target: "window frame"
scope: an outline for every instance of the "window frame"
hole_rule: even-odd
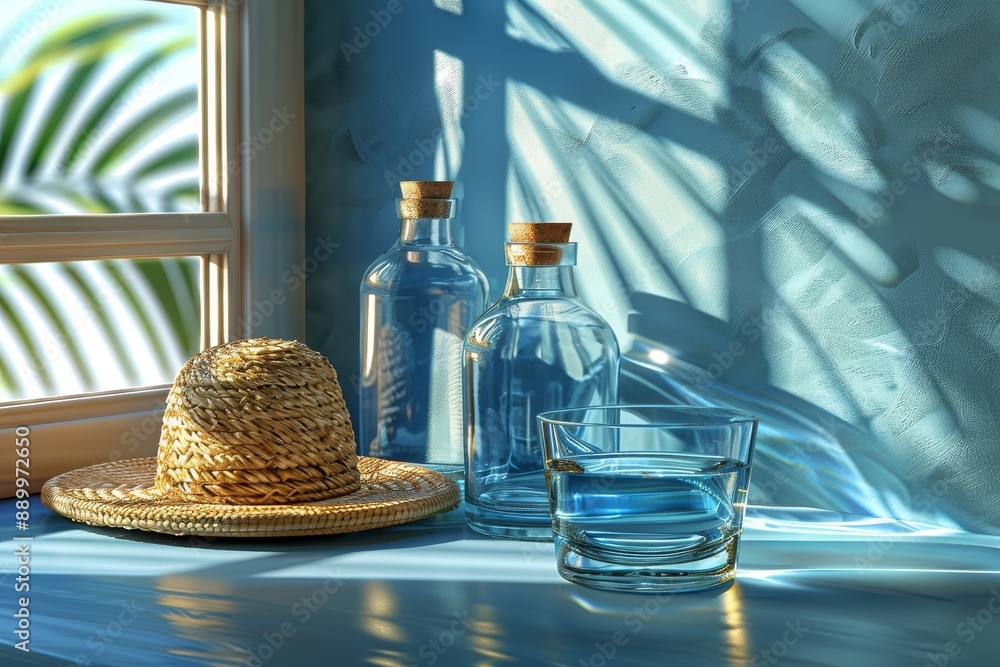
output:
[[[181,256],[201,256],[202,322],[200,340],[202,348],[243,337],[265,335],[295,339],[305,337],[305,290],[283,290],[281,301],[271,300],[273,311],[262,323],[252,317],[255,302],[266,299],[281,287],[281,275],[304,260],[304,185],[303,0],[146,0],[197,6],[202,17],[198,44],[202,54],[198,96],[202,127],[199,155],[202,170],[201,213],[0,216],[0,263],[16,263]],[[30,490],[37,493],[46,479],[71,469],[100,462],[155,455],[161,419],[169,385],[0,403],[0,498],[14,495],[15,430],[26,426],[30,433]],[[272,117],[278,112],[291,122],[274,132]],[[269,140],[265,148],[257,151],[264,134]]]

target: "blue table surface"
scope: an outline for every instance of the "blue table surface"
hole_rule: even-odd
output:
[[[478,536],[465,526],[461,509],[416,523],[350,535],[262,540],[176,538],[140,532],[86,527],[50,512],[33,496],[29,530],[16,531],[13,500],[0,501],[0,598],[2,605],[0,665],[375,665],[379,666],[520,664],[581,666],[632,665],[1000,666],[1000,538],[801,508],[749,508],[737,582],[723,592],[660,596],[594,591],[565,582],[556,574],[551,544],[497,540]],[[30,537],[29,592],[18,592],[17,537]],[[30,654],[17,649],[14,613],[28,595]]]

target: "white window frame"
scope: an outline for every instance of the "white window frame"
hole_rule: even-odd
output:
[[[149,0],[197,6],[202,13],[199,47],[203,52],[198,104],[202,119],[200,157],[202,173],[202,209],[204,213],[0,216],[0,264],[193,255],[202,256],[202,348],[254,334],[296,339],[304,338],[305,290],[284,290],[279,303],[272,299],[273,313],[262,322],[252,317],[254,301],[265,300],[281,287],[281,276],[304,259],[304,187],[303,0]],[[15,429],[27,426],[30,432],[30,490],[37,493],[48,478],[74,468],[112,460],[155,455],[160,422],[169,385],[0,404],[0,498],[14,495]],[[273,131],[276,113],[286,122],[278,131]]]

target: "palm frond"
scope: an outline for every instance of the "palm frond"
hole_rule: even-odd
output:
[[[63,23],[41,38],[16,70],[0,83],[0,215],[150,212],[198,201],[198,140],[179,135],[176,141],[160,141],[186,113],[196,122],[197,94],[195,85],[165,93],[157,87],[156,74],[195,45],[194,35],[165,33],[163,14],[133,11],[93,14]],[[183,359],[197,350],[200,315],[199,263],[183,258],[38,265],[0,265],[0,401],[30,395],[49,394],[96,386],[101,375],[117,375],[132,385],[172,376]],[[57,374],[47,355],[62,360]],[[45,348],[45,341],[57,341],[59,350]],[[115,367],[102,369],[97,356]],[[77,304],[75,313],[63,304]]]
[[[197,91],[192,88],[180,92],[160,101],[154,106],[145,110],[130,120],[111,145],[98,152],[91,171],[97,174],[105,173],[125,159],[128,155],[132,154],[154,135],[167,122],[179,112],[193,108],[197,101]]]
[[[32,85],[54,68],[67,63],[88,63],[97,61],[116,51],[121,52],[131,36],[136,32],[162,22],[162,16],[150,13],[134,14],[118,17],[102,13],[95,13],[64,23],[43,37],[35,48],[26,55],[25,61],[11,76],[0,82],[0,95],[16,94]]]
[[[148,77],[155,77],[158,68],[171,56],[195,44],[194,37],[180,37],[169,41],[133,63],[115,79],[112,85],[105,87],[99,100],[89,107],[87,120],[77,132],[75,140],[66,152],[67,160],[63,163],[67,171],[83,152],[86,146],[97,134],[99,129],[121,100],[125,99],[132,88]],[[145,113],[145,123],[157,123],[164,112],[164,103],[160,102],[151,109],[151,113]]]

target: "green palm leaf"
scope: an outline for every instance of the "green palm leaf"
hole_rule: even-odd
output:
[[[9,97],[4,107],[3,122],[0,126],[0,175],[6,171],[8,157],[13,141],[15,130],[24,115],[24,108],[29,97],[34,90],[34,86],[29,86]]]
[[[162,341],[161,332],[157,330],[140,296],[135,288],[123,273],[121,268],[115,261],[109,261],[104,265],[116,284],[120,295],[124,297],[131,308],[142,329],[143,333],[152,344],[155,349],[158,361],[164,374],[168,375],[173,373],[176,369],[171,367],[167,361],[169,357]]]
[[[107,340],[111,345],[117,358],[125,359],[129,358],[129,349],[117,325],[112,320],[103,306],[96,292],[75,265],[69,264],[65,266],[65,275],[74,285],[81,294],[86,307],[97,318]],[[127,370],[129,382],[135,385],[139,380],[139,376],[131,366]]]
[[[28,326],[16,304],[12,304],[6,295],[0,289],[0,312],[14,331],[16,340],[8,343],[8,345],[17,345],[20,353],[17,359],[24,370],[29,371],[34,370],[45,390],[50,392],[55,389],[56,385],[50,370],[46,365],[37,361],[44,358],[42,350]],[[18,379],[20,373],[14,374],[8,370],[9,389],[5,392],[9,395],[14,395],[22,386]]]
[[[163,18],[154,14],[132,14],[118,18],[104,14],[93,14],[63,24],[42,38],[36,47],[28,55],[25,63],[9,77],[0,83],[0,95],[16,93],[32,85],[54,67],[66,63],[90,63],[107,56],[109,52],[120,51],[128,38],[138,31],[161,22]]]
[[[48,290],[40,284],[28,270],[22,266],[14,265],[12,270],[49,320],[49,330],[56,333],[56,340],[62,343],[73,361],[76,369],[85,384],[89,386],[94,384],[95,379],[83,352],[78,337],[74,334],[75,328],[70,316],[64,316],[60,311]]]
[[[193,116],[198,105],[195,86],[165,94],[149,82],[156,72],[196,44],[192,33],[163,37],[163,14],[134,12],[90,15],[64,23],[48,33],[26,57],[23,65],[0,83],[0,181],[10,185],[0,189],[0,215],[26,215],[59,212],[104,213],[176,210],[176,202],[198,200],[198,141],[186,138],[166,145],[140,160],[133,159],[187,113]],[[45,363],[34,364],[45,352],[39,340],[54,338],[64,343],[63,350],[74,366],[59,372],[72,374],[80,385],[92,386],[95,380],[79,325],[61,304],[68,295],[59,293],[43,276],[69,286],[77,302],[93,316],[87,330],[98,332],[128,381],[136,385],[144,375],[143,368],[154,364],[161,376],[171,376],[178,366],[177,349],[185,355],[197,350],[200,315],[200,282],[197,263],[179,258],[100,262],[85,271],[75,263],[55,264],[41,272],[16,265],[0,265],[0,316],[15,339],[0,347],[0,402],[20,395],[32,382],[52,394],[64,383]],[[146,339],[154,352],[153,359],[139,358],[124,336],[121,318],[98,296],[111,285],[117,303],[127,307],[129,324]],[[34,324],[44,319],[44,332],[37,331],[17,305],[30,298]],[[170,177],[159,187],[155,179],[161,175],[176,175],[178,169],[191,171],[192,181]],[[26,365],[38,374],[27,383],[18,368]],[[143,100],[142,109],[130,111],[136,98]],[[28,123],[27,112],[42,116]]]
[[[92,141],[104,121],[114,110],[118,102],[126,98],[129,90],[139,83],[172,55],[194,45],[195,40],[187,36],[171,40],[137,62],[116,78],[114,85],[107,88],[99,101],[89,108],[89,117],[77,134],[76,139],[67,152],[69,159],[74,161],[78,159],[87,143]],[[162,103],[153,107],[152,114],[146,113],[146,122],[154,124],[159,122],[160,116],[171,111],[170,107]],[[182,98],[188,101],[188,95]],[[72,165],[64,163],[67,167]]]
[[[182,91],[160,102],[152,108],[144,111],[131,121],[113,144],[105,149],[95,161],[93,169],[94,173],[104,173],[135,151],[156,134],[160,126],[171,119],[179,112],[193,107],[197,102],[197,93],[194,89]]]
[[[81,93],[86,91],[86,85],[98,66],[96,61],[83,66],[75,66],[68,83],[63,89],[61,94],[52,107],[52,111],[46,116],[43,128],[37,137],[26,171],[28,176],[35,174],[44,155],[54,143],[55,138],[65,119],[66,114],[74,104]]]
[[[135,181],[161,172],[168,171],[176,167],[196,163],[198,158],[198,142],[194,139],[178,145],[172,146],[145,164],[135,169],[131,176]]]

